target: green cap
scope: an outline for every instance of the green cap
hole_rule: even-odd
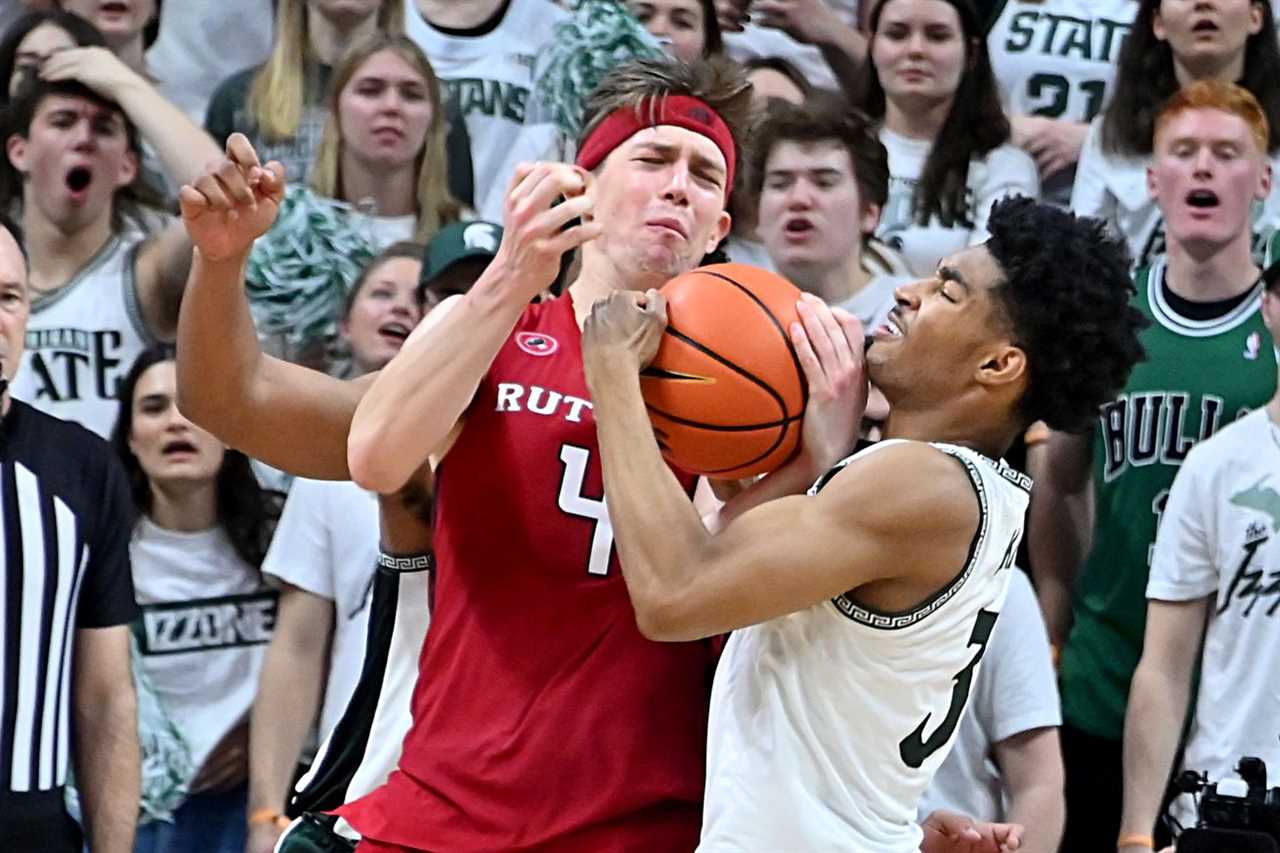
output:
[[[428,285],[459,261],[472,258],[490,259],[496,254],[504,232],[501,226],[486,221],[452,222],[440,229],[431,239],[426,250],[420,278],[420,285]]]

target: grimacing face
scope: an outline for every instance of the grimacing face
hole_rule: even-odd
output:
[[[594,216],[603,225],[601,235],[584,246],[584,264],[588,253],[601,255],[637,289],[658,287],[676,275],[692,269],[728,234],[731,218],[725,210],[727,166],[723,153],[708,137],[682,127],[661,125],[640,130],[612,151],[602,163],[588,187],[595,200]]]
[[[1012,342],[1002,306],[998,302],[994,292],[1004,281],[1004,272],[984,245],[976,245],[944,258],[933,276],[899,288],[895,295],[897,304],[885,325],[874,331],[866,356],[869,379],[895,407],[919,400],[927,405],[941,399],[953,399],[970,387],[982,366],[1017,349]]]

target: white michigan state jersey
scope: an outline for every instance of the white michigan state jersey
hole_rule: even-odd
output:
[[[994,72],[1001,86],[1004,103],[1010,116],[1031,115],[1088,123],[1103,109],[1115,75],[1115,64],[1139,4],[1133,0],[1005,0],[989,31],[987,42]]]
[[[707,781],[701,853],[742,851],[849,851],[853,853],[906,853],[917,850],[923,834],[916,822],[917,803],[951,746],[980,662],[1004,600],[1023,527],[1031,483],[1028,477],[965,447],[932,444],[964,465],[980,502],[980,519],[967,560],[951,583],[917,607],[902,613],[882,613],[864,607],[847,595],[732,633],[715,675],[709,723]],[[814,495],[849,463],[899,441],[884,441],[844,460],[809,490]]]
[[[1261,408],[1240,419],[1191,449],[1171,488],[1159,527],[1147,589],[1147,599],[1181,602],[1211,597],[1202,653],[1201,677],[1182,767],[1207,773],[1212,780],[1235,777],[1235,765],[1243,755],[1262,757],[1269,769],[1268,785],[1276,785],[1280,774],[1280,723],[1280,611],[1280,429]],[[1184,826],[1194,826],[1196,811],[1190,796],[1176,799],[1171,810]]]
[[[80,424],[102,436],[109,437],[119,413],[118,387],[140,352],[157,342],[142,317],[135,281],[135,259],[142,236],[113,236],[77,275],[59,289],[33,299],[23,360],[11,386],[12,395],[51,415]]]
[[[558,130],[536,107],[533,72],[537,52],[552,39],[555,26],[568,18],[568,13],[548,0],[510,0],[501,21],[490,31],[480,35],[457,35],[435,28],[424,20],[414,0],[407,0],[405,33],[423,49],[462,117],[470,139],[474,184],[474,208],[481,219],[502,222],[503,204],[511,176],[518,161],[544,159],[557,144]]]

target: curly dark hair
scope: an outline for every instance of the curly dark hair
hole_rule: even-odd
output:
[[[1078,432],[1088,428],[1102,405],[1114,399],[1124,387],[1134,365],[1146,357],[1138,334],[1148,324],[1144,314],[1131,302],[1136,289],[1129,274],[1129,258],[1122,242],[1110,236],[1102,220],[1078,216],[1024,197],[1014,197],[996,202],[990,215],[986,247],[1003,271],[1004,279],[992,292],[1010,320],[1016,343],[1028,354],[1030,381],[1020,409],[1028,422],[1043,420],[1053,429]]]
[[[1155,123],[1164,103],[1181,88],[1175,75],[1173,51],[1168,42],[1157,39],[1153,31],[1153,22],[1162,0],[1141,0],[1131,29],[1118,56],[1114,89],[1102,118],[1101,141],[1104,151],[1125,156],[1142,157],[1152,154]],[[1244,75],[1237,83],[1247,89],[1258,99],[1272,129],[1280,127],[1280,46],[1270,3],[1253,0],[1262,13],[1262,25],[1258,33],[1249,36],[1245,46]],[[1271,138],[1271,152],[1280,148],[1280,132]]]
[[[252,567],[260,570],[282,509],[284,495],[262,488],[244,453],[228,448],[217,476],[217,521],[224,529],[237,555]],[[132,429],[133,398],[138,383],[143,374],[156,364],[175,359],[175,348],[167,343],[148,347],[134,362],[119,389],[119,412],[110,441],[122,461],[129,480],[134,505],[139,515],[149,514],[153,499],[149,478],[129,446],[129,439]]]
[[[949,113],[930,149],[914,193],[913,212],[917,224],[926,225],[935,215],[944,227],[972,227],[966,208],[967,180],[971,160],[983,156],[1010,140],[1011,126],[1002,106],[985,39],[985,28],[972,0],[944,0],[957,11],[966,47],[966,68],[960,79]],[[885,94],[869,50],[852,97],[853,104],[874,120],[883,121],[886,109]],[[872,41],[876,37],[883,11],[892,0],[884,0],[875,5],[870,15],[869,30]]]

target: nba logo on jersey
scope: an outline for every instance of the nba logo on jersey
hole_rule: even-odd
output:
[[[519,348],[530,355],[541,357],[554,354],[558,349],[558,343],[556,339],[548,335],[534,332],[519,332],[516,337],[516,342]]]
[[[1261,351],[1261,334],[1255,330],[1247,337],[1244,351],[1243,352],[1243,357],[1248,360],[1257,360]]]

